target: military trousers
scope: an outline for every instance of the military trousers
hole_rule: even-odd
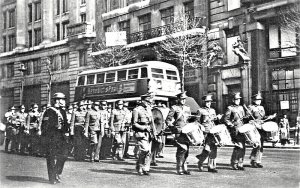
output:
[[[151,162],[154,163],[156,162],[156,157],[161,148],[162,142],[162,136],[157,136],[157,137],[156,141],[155,139],[152,140],[151,151]]]
[[[148,171],[150,170],[150,166],[151,158],[150,160],[151,152],[151,141],[150,134],[147,132],[136,132],[135,135],[136,141],[137,139],[137,144],[139,149],[139,153],[138,158],[136,165],[136,170],[138,171],[142,170],[143,171]]]
[[[189,143],[188,139],[186,135],[181,133],[176,139],[177,150],[176,153],[176,164],[177,162],[176,168],[178,173],[180,173],[186,171],[187,171],[187,160],[189,153]]]
[[[125,131],[121,131],[119,132],[115,132],[115,134],[113,138],[113,140],[112,153],[113,157],[117,157],[118,159],[122,159],[123,157],[125,146],[126,140],[126,133]]]
[[[84,127],[82,126],[75,126],[74,129],[74,135],[73,139],[74,149],[74,156],[75,160],[84,160],[86,155],[86,152],[88,144],[87,145],[88,140],[86,136],[84,136]]]
[[[260,140],[260,145],[257,147],[253,148],[251,154],[250,153],[250,158],[251,160],[256,162],[257,163],[261,163],[262,161],[264,141],[267,135],[265,134],[267,134],[264,130],[258,129],[258,133],[259,132],[261,137]]]
[[[209,158],[208,164],[208,168],[213,169],[217,168],[216,167],[216,163],[215,160],[217,156],[217,147],[214,136],[213,135],[208,133],[206,136],[205,140],[205,144],[203,150],[201,154],[196,156],[199,159],[198,164],[201,165],[202,165],[204,161],[208,158]]]

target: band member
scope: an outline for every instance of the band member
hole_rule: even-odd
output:
[[[111,155],[112,141],[111,134],[111,130],[109,124],[109,120],[111,115],[107,108],[107,101],[101,101],[100,119],[100,123],[104,128],[104,134],[102,137],[100,134],[99,141],[97,147],[100,151],[100,159],[104,160],[105,159]]]
[[[200,123],[204,126],[205,130],[204,129],[205,139],[205,145],[201,154],[196,156],[199,160],[198,163],[198,167],[200,171],[203,171],[203,163],[206,159],[208,156],[208,172],[210,172],[217,173],[216,166],[217,148],[216,142],[214,136],[215,135],[210,134],[210,132],[211,128],[215,126],[215,122],[221,118],[221,114],[217,116],[215,111],[211,106],[212,100],[212,95],[207,95],[202,97],[202,99],[205,103],[205,107],[201,108],[197,111],[199,117],[198,118],[199,123]]]
[[[113,139],[113,144],[112,151],[113,159],[115,160],[117,159],[121,161],[124,161],[123,156],[124,149],[124,145],[126,141],[125,122],[126,124],[126,113],[123,108],[123,102],[124,101],[120,100],[116,102],[116,109],[114,109],[112,110],[110,122]]]
[[[173,105],[170,109],[170,111],[166,119],[166,123],[170,128],[172,132],[176,134],[176,138],[175,140],[177,145],[176,160],[177,164],[176,169],[177,167],[177,173],[180,175],[186,174],[187,175],[191,175],[190,171],[188,171],[187,166],[187,160],[189,153],[189,140],[186,134],[182,133],[182,129],[188,122],[189,116],[190,118],[191,112],[190,107],[185,105],[186,101],[186,97],[187,97],[185,92],[184,92],[177,94],[178,103],[177,105]]]
[[[236,170],[244,170],[243,163],[244,158],[246,149],[245,147],[245,143],[246,141],[244,135],[238,132],[238,128],[240,128],[243,124],[243,119],[246,117],[245,112],[242,106],[240,105],[241,99],[240,93],[235,93],[234,92],[232,101],[233,103],[232,105],[228,106],[224,117],[225,123],[229,128],[229,130],[231,134],[232,140],[235,146],[234,147],[233,152],[231,158],[231,164],[233,169]]]
[[[98,141],[99,143],[99,139],[100,133],[103,137],[104,132],[104,128],[100,123],[100,111],[99,107],[100,103],[97,101],[93,103],[91,110],[88,111],[85,118],[85,136],[88,136],[88,132],[89,132],[90,146],[90,161],[93,162],[95,161],[95,156],[97,161],[100,161],[97,159],[98,155],[99,157],[100,149],[97,149]]]
[[[137,141],[137,144],[139,148],[139,155],[136,164],[136,169],[139,175],[149,175],[150,166],[151,144],[151,133],[150,135],[151,130],[152,118],[151,105],[153,101],[153,96],[149,94],[146,94],[141,96],[141,104],[135,108],[133,109],[132,118],[132,122],[133,130],[136,131],[134,135]]]
[[[62,173],[65,162],[68,156],[68,149],[69,135],[70,127],[68,127],[66,113],[64,109],[65,105],[65,101],[66,97],[63,93],[55,93],[53,98],[54,102],[53,107],[49,107],[44,113],[42,119],[42,123],[40,132],[39,132],[44,140],[43,143],[46,148],[46,155],[48,174],[49,180],[51,184],[55,184],[62,182],[60,177]]]
[[[256,120],[257,123],[262,124],[263,122],[262,120],[275,118],[276,114],[274,114],[270,116],[267,117],[265,114],[265,111],[263,106],[261,106],[262,99],[263,99],[260,93],[259,93],[252,96],[253,104],[251,105],[249,105],[249,112],[252,118],[253,116],[254,120]],[[264,130],[260,128],[259,130],[259,128],[257,129],[260,134],[261,137],[260,141],[260,145],[252,150],[250,157],[251,161],[251,166],[254,168],[263,168],[263,165],[261,164],[263,152],[263,147],[264,141],[267,136],[266,134],[267,134]]]
[[[87,142],[87,137],[84,136],[85,122],[85,118],[86,114],[85,105],[84,101],[81,101],[80,100],[78,109],[72,114],[70,128],[70,135],[73,135],[74,152],[74,156],[75,160],[80,161],[85,159]]]
[[[38,111],[38,105],[36,104],[32,104],[31,109],[31,110],[28,115],[27,122],[27,129],[29,132],[29,153],[32,155],[38,155],[40,148],[40,136],[38,135],[38,131],[40,116],[41,115]]]
[[[131,121],[132,117],[132,113],[128,108],[128,104],[129,104],[128,102],[124,102],[124,104],[123,108],[125,112],[126,116],[125,114],[126,119],[125,123],[126,139],[124,149],[124,153],[123,158],[129,158],[129,156],[128,152],[129,146],[130,134],[132,130]]]
[[[28,136],[26,129],[26,119],[28,115],[29,114],[25,113],[25,107],[24,105],[20,105],[19,110],[16,114],[16,123],[18,131],[16,141],[16,150],[19,150],[20,147],[20,153],[24,154],[25,150],[26,147],[27,149],[28,143],[28,139],[27,134]]]
[[[9,111],[5,113],[6,127],[6,133],[5,148],[5,152],[8,152],[8,148],[11,141],[12,142],[10,150],[12,152],[16,151],[15,150],[16,140],[15,142],[16,136],[16,131],[17,133],[16,124],[16,109],[13,105],[9,110]]]

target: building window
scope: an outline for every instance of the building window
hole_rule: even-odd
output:
[[[16,44],[16,36],[14,35],[10,35],[8,38],[9,42],[9,46],[8,50],[11,51],[15,48]]]
[[[6,36],[4,36],[3,39],[3,52],[6,52],[7,50],[7,43]]]
[[[230,30],[226,31],[226,35],[227,41],[226,39],[227,53],[227,63],[230,64],[238,63],[239,62],[239,58],[233,51],[233,45],[236,41],[237,43],[237,39],[239,36],[239,31],[238,27],[236,27]]]
[[[82,23],[86,22],[86,15],[87,14],[83,13],[80,15],[81,21]]]
[[[63,0],[63,5],[62,3],[63,7],[63,13],[69,12],[68,11],[68,0]]]
[[[15,25],[15,9],[13,9],[9,11],[9,28],[16,26]]]
[[[184,10],[185,16],[187,16],[189,18],[194,18],[194,2],[192,1],[184,4]]]
[[[163,10],[161,10],[161,18],[162,26],[166,25],[171,24],[174,22],[174,9],[175,8],[171,7]]]
[[[35,46],[39,45],[40,44],[42,39],[41,32],[41,28],[38,28],[34,30],[34,33],[35,37],[34,35],[35,41]]]
[[[22,62],[26,68],[26,71],[24,71],[24,77],[26,75],[30,75],[31,73],[32,68],[31,63],[31,61],[26,61]]]
[[[28,41],[29,45],[27,46],[32,47],[33,46],[32,35],[32,31],[30,31],[32,30],[28,31]]]
[[[28,4],[28,21],[29,23],[32,22],[32,4]]]
[[[86,0],[81,0],[81,4],[86,4]]]
[[[7,25],[7,16],[6,12],[3,12],[3,29],[6,29]]]
[[[227,0],[228,11],[229,11],[240,8],[241,7],[241,3],[240,0]]]
[[[59,23],[57,24],[56,25],[56,38],[58,42],[60,39],[60,23]]]
[[[79,66],[86,66],[87,64],[87,51],[85,50],[80,50],[79,53]]]
[[[127,34],[131,33],[130,32],[130,21],[128,20],[120,22],[119,23],[119,30],[122,31],[126,31]]]
[[[6,78],[5,77],[5,72],[6,74],[5,67],[6,66],[1,65],[0,66],[0,79]]]
[[[14,77],[14,63],[9,63],[11,64],[7,64],[7,78],[10,78]]]
[[[62,39],[68,38],[67,37],[67,27],[69,23],[69,21],[65,22],[63,22],[62,25]]]
[[[276,70],[272,71],[272,89],[275,90],[282,90],[300,88],[300,68],[296,69],[288,70]]]
[[[107,25],[109,26],[104,26],[104,32],[111,32],[111,25]]]
[[[52,65],[51,69],[52,71],[56,71],[61,69],[61,65],[60,60],[61,60],[59,55],[54,55],[53,57],[52,55],[51,63],[52,61]]]
[[[57,15],[61,14],[60,13],[60,0],[58,0],[56,1],[57,9],[56,7]]]
[[[269,44],[270,54],[270,58],[275,58],[282,57],[295,56],[297,55],[296,51],[296,41],[297,43],[296,37],[297,31],[296,33],[296,28],[293,30],[284,28],[277,25],[270,25],[269,28]]]
[[[34,74],[38,74],[41,73],[41,60],[40,59],[37,59],[33,60],[33,72]]]
[[[42,19],[41,18],[41,2],[37,2],[33,5],[35,5],[35,21]]]
[[[151,28],[151,14],[145,14],[147,15],[140,16],[139,19],[139,31],[143,31],[150,30]]]
[[[60,54],[61,62],[61,69],[68,69],[69,67],[69,54],[67,53],[62,53],[64,54]]]

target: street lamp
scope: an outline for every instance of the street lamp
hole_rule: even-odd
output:
[[[27,69],[23,63],[19,66],[21,67],[18,69],[21,73],[22,71],[21,85],[20,100],[20,104],[21,106],[23,101],[23,97],[24,83],[24,73]]]

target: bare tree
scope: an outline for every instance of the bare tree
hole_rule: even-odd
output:
[[[176,62],[181,72],[181,82],[182,90],[184,90],[184,72],[186,67],[197,68],[207,66],[207,37],[206,28],[202,26],[203,20],[206,18],[191,18],[184,14],[180,14],[173,24],[169,25],[164,33],[166,34],[166,39],[159,42],[155,49],[156,52],[161,59],[171,60]]]
[[[93,61],[94,59],[94,64],[95,68],[99,68],[108,67],[118,66],[131,63],[135,58],[136,57],[131,49],[125,47],[127,46],[119,46],[107,47],[105,41],[100,41],[99,43],[95,44],[94,43],[93,51],[96,52],[100,52],[96,55],[92,55]]]

